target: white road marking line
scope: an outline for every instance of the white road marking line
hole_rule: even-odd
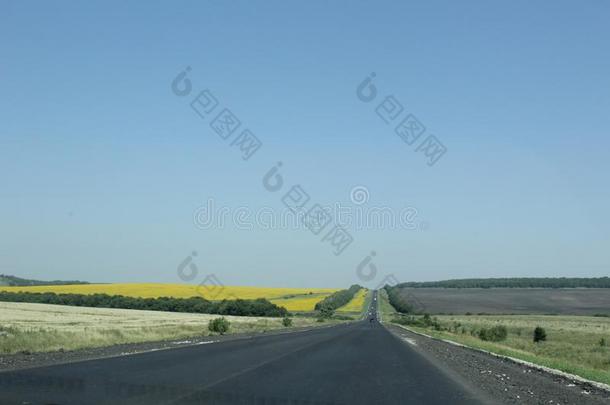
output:
[[[406,342],[414,346],[417,346],[417,342],[414,339],[410,338],[403,338]]]
[[[219,341],[206,341],[202,342],[196,343],[196,345],[202,345],[216,343],[221,342]]]

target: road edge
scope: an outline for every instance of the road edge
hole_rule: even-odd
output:
[[[172,350],[208,344],[215,344],[227,342],[288,334],[302,333],[345,325],[356,321],[343,321],[328,325],[313,325],[300,327],[284,328],[254,333],[241,333],[221,335],[210,335],[198,337],[192,337],[185,340],[167,340],[148,342],[131,343],[83,349],[65,352],[38,352],[27,355],[29,361],[33,357],[52,357],[39,362],[35,360],[2,368],[2,360],[15,356],[25,356],[20,354],[0,355],[0,374],[10,372],[84,362],[137,355],[158,351]],[[111,351],[118,348],[118,352],[103,354],[98,353],[107,350]],[[77,356],[73,358],[64,358],[65,354]],[[58,359],[53,359],[54,356],[63,357]]]
[[[447,339],[439,338],[420,332],[399,324],[391,323],[391,325],[399,327],[415,334],[435,340],[444,342],[456,346],[476,351],[502,359],[506,360],[535,369],[549,373],[554,375],[584,383],[605,391],[610,392],[610,385],[587,379],[583,377],[556,369],[530,362],[510,356],[503,355],[486,350],[470,346]]]

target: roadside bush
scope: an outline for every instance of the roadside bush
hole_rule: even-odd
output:
[[[334,309],[329,306],[325,305],[321,306],[318,310],[319,312],[319,317],[323,319],[327,319],[331,318],[334,314]]]
[[[223,317],[219,317],[209,321],[209,323],[208,327],[209,331],[214,333],[218,333],[222,335],[229,331],[230,326],[230,322]]]
[[[606,339],[602,337],[599,342],[599,346],[601,347],[605,347],[607,344]]]
[[[284,327],[291,327],[293,325],[293,321],[292,319],[288,317],[284,317],[282,320],[282,323]]]
[[[436,317],[432,317],[428,314],[421,317],[400,315],[392,319],[393,323],[401,324],[407,326],[412,326],[424,328],[432,328],[438,331],[447,330],[440,323]]]
[[[506,339],[508,334],[506,326],[502,325],[497,325],[490,328],[483,328],[479,331],[478,335],[481,340],[488,341],[497,342],[502,341]]]
[[[534,343],[536,343],[547,340],[547,337],[545,329],[539,326],[535,328],[533,338]]]
[[[354,320],[354,317],[349,316],[345,315],[341,315],[335,314],[332,317],[332,319],[338,320],[342,320],[347,321]]]

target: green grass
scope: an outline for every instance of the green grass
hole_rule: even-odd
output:
[[[606,342],[610,341],[610,319],[599,317],[569,316],[517,315],[454,316],[436,316],[443,330],[408,326],[412,329],[435,337],[447,339],[470,346],[513,357],[580,376],[595,381],[610,384],[610,347],[599,345],[600,339],[605,338]],[[507,339],[501,342],[484,342],[476,336],[480,328],[488,328],[495,325],[505,325],[508,330]],[[537,325],[546,329],[547,342],[533,343],[533,330]]]
[[[368,290],[366,295],[365,298],[361,313],[360,312],[360,317],[363,318],[367,315],[372,299],[373,294],[372,290]]]
[[[378,292],[378,310],[381,316],[381,320],[385,322],[391,321],[392,317],[398,313],[395,310],[389,302],[387,293],[385,289],[379,289]]]

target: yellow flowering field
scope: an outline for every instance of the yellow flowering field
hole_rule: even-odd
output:
[[[337,312],[358,312],[358,313],[362,312],[366,301],[367,295],[369,294],[369,290],[362,288],[356,294],[352,300],[345,305],[337,309]]]
[[[277,305],[285,308],[290,311],[305,312],[314,311],[316,304],[320,301],[327,297],[331,293],[322,293],[324,294],[305,295],[297,296],[292,298],[272,299],[271,302]]]
[[[85,294],[89,295],[98,293],[146,298],[157,298],[162,296],[180,298],[189,298],[195,296],[200,296],[209,300],[266,298],[277,305],[282,306],[291,311],[312,311],[316,303],[337,290],[325,288],[270,288],[262,287],[197,285],[150,283],[120,283],[118,284],[94,284],[12,287],[0,286],[0,290],[12,292],[43,292]]]

